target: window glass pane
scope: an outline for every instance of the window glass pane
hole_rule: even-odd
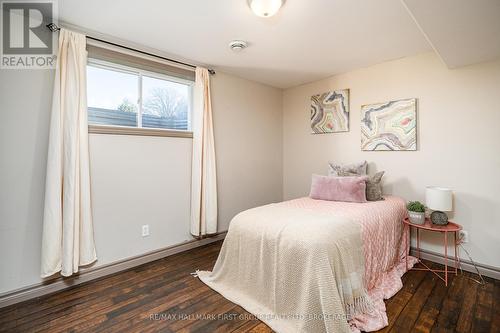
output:
[[[143,75],[142,86],[143,101],[142,104],[142,127],[189,130],[190,94],[190,85],[144,76]]]
[[[87,68],[87,89],[88,119],[90,124],[96,124],[126,126],[130,126],[137,127],[138,99],[138,88],[139,76],[137,75],[110,69],[106,69],[89,65]]]

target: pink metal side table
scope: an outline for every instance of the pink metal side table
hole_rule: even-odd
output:
[[[448,283],[448,273],[450,273],[450,269],[448,267],[448,233],[454,233],[454,272],[452,269],[451,273],[455,273],[457,276],[459,263],[457,235],[462,228],[461,225],[451,222],[446,225],[436,225],[431,222],[430,219],[426,219],[424,224],[420,225],[411,223],[407,217],[403,220],[404,226],[405,243],[406,253],[406,269],[408,269],[409,240],[412,226],[416,229],[417,237],[417,247],[416,249],[418,262],[426,268],[412,268],[412,270],[427,270],[432,272],[445,282],[446,287]],[[445,270],[440,270],[432,269],[425,264],[420,258],[420,230],[426,230],[436,232],[444,233],[444,262]],[[444,273],[443,276],[439,273]]]

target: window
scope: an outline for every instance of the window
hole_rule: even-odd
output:
[[[173,77],[91,59],[87,67],[87,91],[88,119],[90,125],[104,125],[121,126],[156,129],[164,129],[190,131],[191,96],[192,84],[194,82]]]

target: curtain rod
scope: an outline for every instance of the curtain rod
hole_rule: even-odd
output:
[[[126,46],[111,42],[101,39],[93,37],[86,35],[86,38],[114,46],[129,50],[135,52],[154,57],[171,62],[193,68],[195,68],[198,66],[191,64],[187,63],[173,59],[168,58],[154,54],[144,51],[136,49]],[[45,26],[53,32],[57,32],[62,29],[54,23],[50,23]],[[213,75],[216,73],[214,69],[208,69],[208,72]]]

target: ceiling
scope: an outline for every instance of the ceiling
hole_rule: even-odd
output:
[[[435,50],[450,68],[454,68],[495,59],[500,56],[500,0],[403,0],[416,22]]]
[[[252,13],[245,0],[149,0],[145,1],[129,0],[114,1],[108,0],[60,0],[59,5],[59,21],[93,32],[161,52],[175,58],[209,66],[225,72],[280,88],[287,88],[358,68],[439,48],[432,42],[433,33],[422,33],[428,25],[419,26],[415,21],[430,16],[413,0],[405,4],[399,0],[288,0],[276,16],[269,18],[259,18]],[[249,48],[237,53],[230,50],[228,44],[233,38],[248,41]],[[412,7],[419,7],[418,16],[407,10]],[[449,3],[456,0],[445,0]]]

